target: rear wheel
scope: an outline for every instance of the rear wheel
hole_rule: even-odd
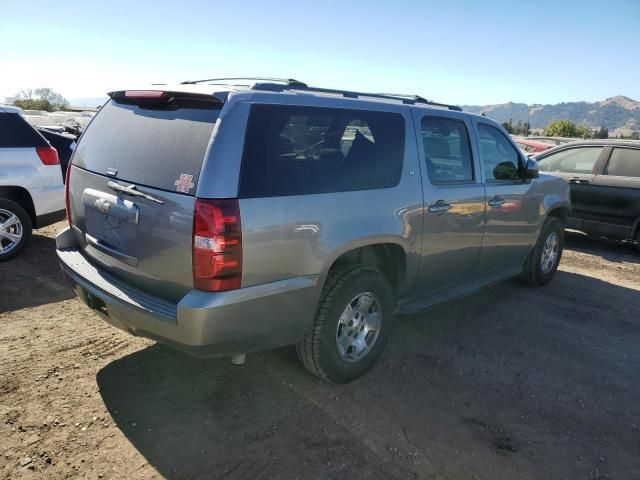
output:
[[[556,272],[560,262],[564,245],[564,229],[560,220],[554,217],[550,217],[545,220],[539,239],[527,258],[524,265],[522,277],[528,284],[535,286],[540,286],[548,284],[551,280]]]
[[[298,356],[309,371],[323,380],[336,383],[344,383],[354,380],[370,369],[380,356],[388,338],[393,316],[393,297],[390,285],[384,275],[374,268],[353,267],[340,267],[330,274],[324,287],[314,325],[301,343],[297,345]]]
[[[32,234],[32,223],[29,215],[22,206],[12,201],[4,199],[0,199],[0,261],[5,261],[17,255],[27,244]]]

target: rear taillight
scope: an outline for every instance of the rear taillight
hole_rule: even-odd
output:
[[[195,205],[193,237],[193,279],[195,288],[208,291],[221,291],[237,289],[241,287],[242,269],[242,238],[239,203],[237,199],[223,199],[219,200],[197,199]]]
[[[45,165],[57,165],[60,163],[57,151],[54,147],[49,146],[47,147],[37,147],[36,151],[41,161]]]
[[[70,208],[69,187],[69,183],[71,167],[71,162],[67,166],[65,177],[65,198],[66,212],[67,222],[71,228],[71,215]]]

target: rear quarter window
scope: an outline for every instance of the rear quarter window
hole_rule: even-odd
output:
[[[263,105],[253,105],[245,141],[239,193],[244,198],[297,195],[388,188],[399,184],[404,154],[405,128],[404,116],[396,113],[312,107]]]
[[[191,108],[145,108],[132,104],[121,104],[111,100],[100,110],[80,139],[73,156],[72,164],[104,176],[108,169],[114,169],[118,172],[115,178],[134,183],[177,192],[180,175],[192,175],[190,182],[195,186],[188,192],[194,194],[206,150],[221,107]]]
[[[640,149],[618,148],[614,148],[605,171],[606,175],[622,176],[627,177],[636,177],[640,178]]]
[[[18,113],[12,113],[0,112],[0,148],[16,148],[39,147],[44,147],[48,145],[47,141],[25,120]]]

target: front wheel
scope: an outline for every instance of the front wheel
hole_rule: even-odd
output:
[[[552,279],[560,263],[564,245],[564,229],[560,220],[554,217],[550,217],[545,220],[539,239],[527,258],[524,265],[522,277],[529,284],[535,286],[540,286],[548,284]]]
[[[340,267],[330,273],[322,293],[317,314],[311,329],[297,348],[298,355],[304,365],[310,372],[326,381],[336,383],[346,383],[359,377],[372,367],[381,354],[390,332],[394,309],[392,290],[385,276],[375,269],[360,267]]]

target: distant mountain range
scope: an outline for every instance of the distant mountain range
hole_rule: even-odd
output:
[[[567,119],[579,124],[585,124],[591,128],[607,127],[610,133],[627,135],[635,131],[640,131],[640,102],[636,101],[624,96],[615,96],[599,102],[569,102],[550,105],[515,103],[511,102],[502,104],[479,106],[468,105],[461,107],[466,111],[479,114],[483,113],[487,116],[501,123],[507,122],[511,119],[513,123],[530,121],[531,128],[543,128],[550,122],[557,119]]]

